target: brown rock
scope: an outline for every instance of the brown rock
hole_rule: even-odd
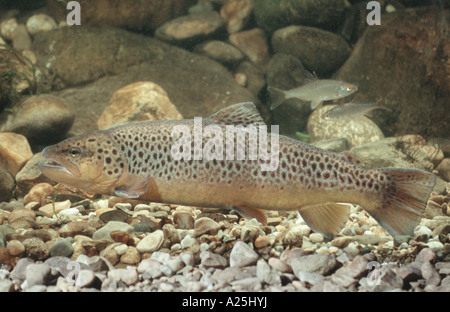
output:
[[[449,181],[450,181],[450,158],[444,158],[437,167],[438,173],[444,180]]]
[[[220,228],[220,226],[218,223],[211,219],[206,217],[201,217],[203,218],[199,218],[195,221],[194,228],[194,233],[196,237],[200,236],[207,233],[213,235],[217,234]]]
[[[119,0],[100,0],[93,2],[89,0],[78,0],[81,7],[81,25],[89,26],[112,27],[124,27],[137,30],[148,29],[154,29],[161,25],[165,22],[186,12],[188,7],[196,3],[194,0],[139,0],[127,3]],[[68,12],[65,3],[57,1],[47,0],[47,7],[54,17],[59,21],[65,21]]]
[[[140,262],[141,258],[139,253],[136,247],[129,246],[126,251],[120,258],[120,262],[127,264],[133,265],[137,265]]]
[[[54,190],[53,186],[47,183],[41,183],[34,185],[28,193],[24,198],[23,201],[24,205],[25,205],[31,202],[37,202],[41,203],[41,205],[44,203],[48,196],[53,195],[54,191]]]
[[[110,235],[112,239],[116,242],[122,243],[127,245],[132,246],[134,245],[134,240],[132,236],[128,233],[123,231],[117,230],[113,230],[115,231],[111,231]]]
[[[92,236],[96,229],[87,223],[78,221],[74,221],[64,225],[59,231],[59,234],[63,237],[73,237],[76,235],[84,235],[89,237],[93,237]]]
[[[30,82],[35,85],[35,78],[31,66],[25,62],[23,58],[17,53],[9,49],[0,49],[0,95],[2,98],[1,102],[7,103],[9,100],[14,104],[17,100],[17,94],[21,94],[25,91],[30,89]],[[3,112],[1,117],[6,118],[8,112]]]
[[[215,11],[210,11],[208,12],[204,12],[186,15],[169,21],[158,28],[155,32],[156,38],[166,41],[176,43],[185,43],[191,45],[201,39],[203,40],[217,32],[225,26],[225,20]]]
[[[10,255],[13,256],[20,256],[25,251],[25,247],[24,246],[20,241],[16,240],[12,240],[8,242],[6,247],[8,250]]]
[[[51,69],[56,76],[53,86],[58,90],[71,86],[79,86],[74,93],[72,88],[53,92],[70,103],[77,117],[70,132],[74,134],[81,134],[97,128],[97,121],[115,91],[137,81],[152,81],[163,88],[184,118],[206,117],[231,104],[246,101],[260,102],[256,96],[236,83],[231,73],[221,65],[207,57],[175,47],[149,37],[132,33],[119,29],[80,27],[65,27],[36,36],[34,45],[38,61],[37,66],[45,66],[50,61]],[[47,52],[52,45],[55,57],[53,64]],[[72,60],[77,59],[77,71],[73,71]],[[206,81],[208,85],[208,92],[204,92]]]
[[[41,183],[55,183],[44,175],[43,175],[38,166],[39,162],[44,160],[41,153],[37,153],[29,160],[16,176],[16,187],[15,191],[17,196],[23,196],[27,195],[34,185]]]
[[[21,218],[25,218],[33,220],[35,220],[35,212],[31,210],[23,208],[24,209],[16,209],[11,212],[8,218],[8,221],[11,223]]]
[[[13,192],[15,187],[15,183],[14,179],[11,175],[7,170],[0,166],[0,202],[7,201],[13,197]]]
[[[65,135],[72,125],[75,117],[70,106],[62,99],[53,95],[46,94],[42,94],[29,97],[14,106],[13,113],[6,116],[6,122],[0,126],[0,130],[13,132],[21,134],[27,138],[31,143],[42,144],[55,143],[63,139]]]
[[[155,83],[149,82],[138,82],[126,86],[116,91],[113,95],[108,106],[104,110],[97,123],[99,129],[105,129],[117,124],[133,122],[155,120],[170,120],[183,118],[169,98],[165,90]]]
[[[16,174],[20,171],[27,161],[31,159],[33,155],[29,144],[27,140],[23,135],[15,133],[7,132],[2,132],[0,135],[0,166],[6,169],[12,176],[16,176]]]
[[[71,204],[70,200],[67,200],[63,202],[59,202],[51,203],[47,204],[39,208],[38,211],[45,214],[48,217],[52,217],[54,214],[55,213],[57,214],[63,210],[70,208]]]
[[[269,55],[267,39],[265,34],[260,28],[255,28],[250,30],[242,31],[238,33],[231,34],[229,37],[230,42],[244,53],[248,57],[250,61],[257,65],[262,66],[267,65],[270,59]]]
[[[292,25],[275,31],[271,40],[273,49],[277,53],[282,53],[289,54],[299,59],[308,70],[317,72],[319,74],[324,74],[332,72],[339,68],[349,56],[351,51],[350,47],[342,37],[334,33],[316,28],[311,27]]]
[[[253,8],[255,0],[230,0],[223,5],[220,10],[220,14],[226,21],[226,28],[229,34],[235,33],[239,31],[244,27],[251,15]]]
[[[368,27],[357,43],[350,57],[334,76],[334,78],[358,84],[357,101],[369,101],[378,98],[380,94],[385,94],[386,90],[390,90],[384,105],[393,110],[394,114],[384,115],[374,115],[374,120],[382,129],[398,135],[409,133],[421,134],[427,137],[447,137],[450,132],[450,123],[448,123],[448,100],[450,92],[450,85],[448,81],[450,73],[449,59],[450,47],[450,40],[436,32],[434,24],[436,20],[435,9],[431,6],[399,11],[384,16],[381,25],[374,27]],[[427,64],[426,75],[423,71],[423,64]]]

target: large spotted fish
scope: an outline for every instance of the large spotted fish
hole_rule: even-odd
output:
[[[223,207],[234,208],[246,216],[254,217],[261,221],[265,221],[263,210],[299,211],[302,217],[312,229],[329,236],[337,234],[346,223],[349,213],[349,203],[360,205],[371,215],[392,235],[411,234],[420,220],[430,193],[435,183],[435,176],[431,173],[414,169],[382,169],[366,170],[357,166],[350,155],[329,152],[284,136],[279,137],[275,170],[263,170],[261,165],[268,161],[258,158],[252,159],[249,152],[243,160],[200,159],[193,157],[189,160],[173,156],[174,146],[179,149],[181,133],[173,134],[174,126],[183,127],[191,131],[193,137],[184,137],[184,143],[192,141],[191,152],[195,152],[195,120],[175,120],[171,121],[153,121],[129,124],[101,131],[96,131],[67,139],[42,151],[45,161],[40,164],[41,171],[52,179],[93,193],[110,194],[153,201],[207,207]],[[225,134],[227,125],[265,125],[253,103],[240,103],[225,108],[213,115],[202,120],[204,127],[213,125]],[[201,142],[203,147],[212,142],[226,144],[204,135]],[[267,148],[275,146],[273,134],[266,134]],[[216,153],[225,152],[225,147],[216,147]],[[237,146],[251,152],[250,147]]]

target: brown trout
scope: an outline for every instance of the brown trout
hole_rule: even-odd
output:
[[[286,100],[292,98],[297,98],[304,101],[311,101],[310,106],[312,110],[316,109],[323,101],[339,99],[348,96],[357,91],[357,86],[353,84],[341,81],[326,79],[319,80],[313,80],[299,87],[289,90],[283,90],[270,86],[267,88],[271,96],[272,103],[269,109],[273,110],[280,105]]]
[[[95,131],[65,140],[42,150],[45,161],[40,164],[41,171],[51,179],[92,193],[111,194],[152,201],[203,207],[234,208],[245,216],[254,217],[265,223],[263,210],[298,211],[307,224],[314,230],[330,237],[338,233],[346,223],[349,213],[349,203],[360,205],[371,215],[392,235],[411,234],[420,220],[435,181],[435,174],[415,169],[395,169],[391,168],[368,170],[358,167],[351,154],[341,154],[329,152],[290,138],[259,131],[259,143],[265,150],[271,149],[271,158],[263,158],[261,153],[254,159],[254,147],[250,147],[250,137],[254,132],[248,131],[245,146],[235,138],[221,140],[218,134],[199,134],[194,120],[152,121],[129,124],[101,131]],[[205,131],[208,125],[226,135],[228,125],[239,125],[249,128],[253,125],[266,126],[253,103],[239,103],[225,108],[201,121]],[[236,151],[245,150],[245,157],[212,157],[202,157],[194,142],[200,138],[202,148],[210,147],[214,156],[222,156],[229,151],[225,143],[237,142]],[[261,166],[272,160],[272,168],[265,169]],[[183,133],[173,131],[175,126],[188,131]],[[184,156],[194,156],[181,158],[175,152],[184,150]]]

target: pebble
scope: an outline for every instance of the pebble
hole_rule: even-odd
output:
[[[71,204],[70,200],[65,200],[67,201],[60,202],[50,203],[39,208],[38,210],[39,212],[44,214],[48,217],[52,217],[54,214],[55,211],[57,215],[58,214],[64,210],[70,208]]]
[[[59,238],[49,249],[50,256],[54,257],[55,256],[70,257],[72,254],[74,249],[72,248],[73,239],[72,237],[69,237],[65,238]]]
[[[19,256],[23,254],[25,250],[25,248],[23,244],[20,241],[16,240],[12,240],[7,242],[6,249],[7,247],[8,251],[11,256]]]
[[[201,265],[207,268],[225,268],[228,264],[226,259],[222,256],[208,251],[203,251],[200,253]]]
[[[328,255],[313,254],[309,255],[305,255],[291,260],[290,264],[295,275],[298,271],[302,271],[324,275],[328,274],[331,271],[336,268],[337,262],[334,256]]]
[[[24,205],[25,205],[31,202],[37,202],[41,203],[41,206],[44,202],[44,199],[53,194],[54,192],[53,186],[48,183],[38,183],[33,186],[28,193],[24,197],[23,201]]]
[[[0,132],[0,166],[6,169],[11,175],[11,176],[15,177],[25,164],[29,160],[33,157],[33,153],[26,137],[22,135],[17,133],[7,132]]]
[[[90,286],[95,282],[97,278],[92,270],[88,270],[84,269],[79,271],[75,284],[78,287],[82,288],[86,288]]]
[[[96,231],[92,234],[92,238],[95,240],[105,240],[114,241],[111,237],[111,232],[116,231],[121,231],[126,232],[130,234],[134,234],[134,228],[128,224],[123,222],[115,221],[110,221],[103,227]]]
[[[59,230],[59,235],[62,237],[74,237],[77,235],[82,235],[90,237],[95,233],[95,228],[93,227],[89,224],[85,222],[77,221],[72,221],[62,226]]]
[[[130,246],[128,247],[127,247],[125,252],[120,258],[120,262],[125,263],[125,264],[136,265],[140,262],[141,258],[139,252],[136,247]]]
[[[269,53],[269,49],[266,36],[262,29],[257,28],[252,29],[234,33],[229,36],[229,41],[246,55],[250,61],[256,65],[265,65],[270,61]]]
[[[3,38],[7,40],[12,40],[12,35],[15,30],[18,26],[18,24],[16,18],[10,18],[2,21],[0,25],[0,33]]]
[[[195,221],[192,212],[188,211],[180,211],[176,210],[173,214],[173,220],[175,224],[177,224],[179,229],[193,229]]]
[[[120,287],[121,283],[123,283],[127,286],[133,285],[137,283],[139,280],[138,274],[136,270],[132,268],[122,269],[124,268],[118,268],[120,269],[116,269],[108,271],[107,279],[103,282],[102,287],[102,288],[105,287],[106,289],[110,288],[114,289]]]
[[[207,217],[203,217],[195,220],[194,229],[195,237],[198,237],[204,234],[207,234],[216,235],[220,229],[220,225],[215,221]]]
[[[50,280],[51,276],[51,267],[47,264],[43,263],[39,264],[34,264],[34,263],[27,266],[25,279],[27,284],[27,288],[30,288],[36,285],[47,285]]]
[[[104,212],[99,215],[99,219],[105,223],[107,223],[111,221],[124,222],[127,220],[128,216],[128,214],[127,213],[123,211],[118,209],[113,209],[115,210],[111,210]]]
[[[164,233],[162,230],[158,230],[154,232],[147,235],[138,243],[136,247],[139,252],[141,253],[152,252],[158,250],[161,246],[164,240]]]
[[[315,244],[320,243],[322,243],[324,240],[324,238],[322,234],[318,233],[311,233],[309,236],[309,238],[310,242]]]
[[[41,239],[32,237],[34,238],[29,238],[24,240],[23,243],[25,250],[26,255],[34,259],[41,260],[42,260],[46,259],[49,255],[49,250],[47,246]]]
[[[31,16],[27,21],[26,26],[29,33],[33,36],[41,32],[45,32],[57,28],[57,24],[53,18],[45,14],[38,14]]]
[[[237,241],[233,247],[230,254],[230,267],[243,267],[254,264],[256,263],[259,257],[257,253],[249,246],[245,243],[241,241]]]

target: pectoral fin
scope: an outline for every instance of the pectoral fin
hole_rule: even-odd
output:
[[[265,216],[264,212],[260,209],[243,206],[237,207],[233,206],[232,209],[234,210],[244,217],[250,219],[254,218],[263,224],[267,224],[266,216]]]
[[[114,189],[116,195],[120,197],[137,198],[141,195],[146,193],[148,189],[148,182],[149,178],[147,177],[136,177],[130,176],[124,183],[118,186]]]
[[[320,232],[325,236],[330,239],[340,231],[344,226],[348,219],[349,215],[350,205],[348,204],[334,203],[326,203],[322,204],[318,204],[309,206],[302,207],[299,211],[302,217],[309,227],[316,232]]]

